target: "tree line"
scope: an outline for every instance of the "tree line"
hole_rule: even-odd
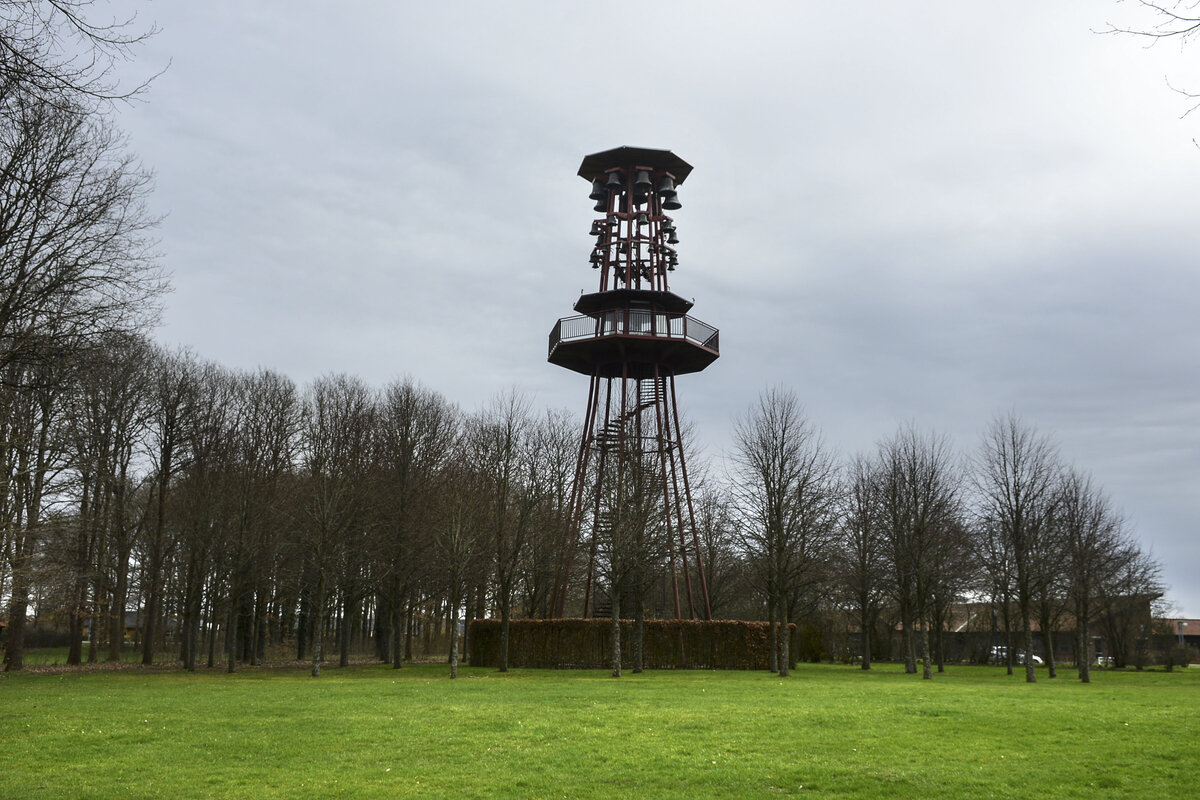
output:
[[[861,668],[869,670],[880,619],[902,631],[901,652],[908,672],[916,673],[919,660],[925,679],[944,668],[944,641],[955,613],[970,601],[998,618],[992,629],[1005,631],[1005,659],[1011,674],[1018,651],[1035,654],[1033,631],[1036,622],[1051,677],[1057,675],[1055,632],[1073,630],[1073,650],[1080,680],[1089,681],[1093,629],[1103,630],[1116,664],[1123,665],[1146,640],[1150,603],[1163,594],[1159,564],[1141,548],[1129,523],[1092,476],[1062,459],[1052,439],[1010,412],[993,418],[972,454],[958,455],[946,437],[905,424],[872,451],[839,463],[788,389],[768,390],[736,424],[730,499],[743,554],[766,597],[766,612],[780,638],[776,669],[787,674],[788,622],[811,618],[832,605],[854,615],[860,632]],[[1026,680],[1036,681],[1033,659],[1025,658]]]
[[[413,655],[413,638],[434,629],[457,632],[474,618],[546,617],[563,555],[580,433],[578,419],[564,411],[539,411],[514,388],[471,414],[409,377],[377,389],[350,375],[327,375],[302,388],[270,369],[243,373],[153,344],[142,334],[110,333],[101,342],[38,365],[36,383],[5,384],[2,397],[4,570],[0,587],[8,601],[7,668],[20,669],[28,614],[68,630],[68,663],[120,658],[129,613],[136,613],[144,664],[170,643],[184,667],[261,663],[269,647],[286,645],[318,674],[326,658],[344,664],[362,648],[397,666]],[[902,632],[900,654],[910,672],[943,669],[944,637],[955,609],[968,600],[990,603],[1024,651],[1033,654],[1035,622],[1054,675],[1054,633],[1070,622],[1081,679],[1087,680],[1091,629],[1109,620],[1105,633],[1123,660],[1134,644],[1118,625],[1129,599],[1161,594],[1157,565],[1140,547],[1125,520],[1090,476],[1063,463],[1051,440],[1009,413],[995,418],[970,458],[959,457],[947,439],[906,424],[869,454],[842,460],[827,446],[791,391],[773,388],[738,418],[726,469],[697,469],[696,520],[715,617],[770,620],[774,639],[772,668],[787,676],[790,666],[789,624],[828,625],[830,619],[854,620],[863,669],[893,629]],[[597,559],[639,563],[637,592],[665,591],[668,555],[660,511],[649,501],[628,516],[642,522],[619,554],[597,529]],[[617,571],[596,571],[614,594],[631,589]],[[569,609],[581,607],[583,565],[576,566]],[[448,636],[452,666],[456,668],[460,636]]]

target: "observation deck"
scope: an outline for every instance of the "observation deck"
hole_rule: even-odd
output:
[[[614,378],[650,378],[668,372],[677,375],[702,371],[719,357],[719,330],[686,314],[692,303],[669,292],[619,290],[585,295],[574,306],[585,314],[559,319],[549,335],[549,362],[583,374]]]

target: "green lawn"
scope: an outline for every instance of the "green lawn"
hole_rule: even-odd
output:
[[[295,670],[245,670],[237,674],[123,671],[0,676],[0,798],[212,797],[454,797],[677,798],[818,795],[827,797],[1090,798],[1194,797],[1200,793],[1199,669],[1165,672],[1097,672],[1090,686],[1065,676],[1031,685],[994,667],[954,667],[930,683],[882,664],[868,673],[847,666],[803,665],[787,680],[759,672],[656,672],[613,679],[600,672],[464,670],[451,682],[445,666],[419,665],[395,671],[383,666],[327,668],[319,680]]]

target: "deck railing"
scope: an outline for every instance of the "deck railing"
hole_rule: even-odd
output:
[[[664,338],[684,339],[719,354],[719,331],[708,324],[683,314],[672,314],[639,309],[615,309],[588,315],[582,315],[560,319],[550,333],[548,350],[552,352],[558,343],[600,338],[616,335],[631,335]]]

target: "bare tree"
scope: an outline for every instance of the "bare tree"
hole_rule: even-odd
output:
[[[978,506],[977,513],[982,525],[993,528],[1002,537],[1013,560],[1016,597],[1020,618],[1027,682],[1036,682],[1033,660],[1032,611],[1037,588],[1038,555],[1045,551],[1055,509],[1057,480],[1060,468],[1056,449],[1051,440],[1009,413],[993,420],[982,440],[975,463],[974,478]]]
[[[309,390],[307,413],[302,432],[301,456],[306,484],[304,504],[307,550],[312,577],[311,583],[312,675],[319,678],[323,657],[325,619],[343,551],[351,535],[364,524],[366,479],[371,465],[371,442],[374,408],[371,392],[360,380],[343,375],[317,379]]]
[[[768,617],[771,629],[773,669],[781,676],[789,675],[790,660],[789,613],[797,592],[809,587],[829,554],[837,513],[838,477],[836,464],[790,390],[775,388],[761,394],[757,403],[734,423],[734,498],[741,521],[740,532],[749,557],[760,566],[768,602]]]
[[[887,565],[879,496],[879,466],[862,456],[857,456],[851,460],[847,470],[841,518],[838,574],[847,597],[857,611],[861,638],[861,668],[868,671],[871,666],[871,637],[887,594]]]
[[[426,538],[420,534],[431,528],[436,518],[440,474],[445,466],[458,430],[458,414],[441,395],[407,378],[386,387],[380,405],[376,448],[380,471],[378,489],[386,499],[380,510],[379,538],[378,595],[384,604],[380,612],[385,615],[389,655],[393,667],[400,668],[404,655],[402,635],[408,628],[404,620],[411,619],[413,603],[410,599],[420,581],[422,562],[430,559]]]
[[[508,641],[513,599],[524,549],[532,537],[540,498],[539,461],[536,456],[533,422],[528,399],[511,389],[495,398],[469,425],[468,442],[470,463],[477,471],[488,502],[487,524],[491,532],[496,603],[501,621],[499,657],[499,671],[506,672],[508,668]]]
[[[2,101],[13,119],[0,127],[0,367],[12,360],[32,357],[36,351],[77,349],[108,334],[140,330],[154,320],[165,284],[156,266],[148,231],[155,222],[143,204],[152,180],[124,150],[124,142],[103,119],[35,101],[19,93]]]
[[[433,542],[448,612],[450,650],[449,654],[450,678],[457,678],[459,662],[459,625],[469,583],[481,560],[481,554],[487,550],[487,538],[483,536],[489,499],[484,491],[478,474],[469,463],[470,451],[464,436],[460,436],[452,447],[452,454],[440,476],[441,482],[439,513],[433,528]]]
[[[903,629],[906,672],[916,673],[918,631],[924,680],[933,677],[929,630],[933,622],[934,592],[939,580],[937,550],[960,520],[959,479],[948,440],[939,435],[920,432],[910,424],[879,446],[878,502],[888,559],[894,572],[893,587],[899,607]]]
[[[94,0],[0,0],[0,93],[17,88],[51,104],[66,105],[92,104],[130,99],[143,92],[153,78],[123,89],[116,68],[123,62],[130,60],[136,46],[157,32],[154,26],[141,27],[134,16],[121,19],[93,14]]]
[[[1134,36],[1145,40],[1152,46],[1164,41],[1171,40],[1178,41],[1182,50],[1200,34],[1200,3],[1195,0],[1175,0],[1171,2],[1154,2],[1150,0],[1137,0],[1137,5],[1149,13],[1147,24],[1137,26],[1116,25],[1109,23],[1097,33]],[[1167,86],[1173,91],[1183,96],[1188,104],[1181,118],[1186,117],[1200,107],[1200,94],[1173,86],[1168,78]]]
[[[739,554],[738,526],[733,501],[729,493],[706,476],[693,459],[692,479],[697,527],[713,618],[745,618],[751,611],[747,606],[747,597],[750,593],[745,565]]]
[[[161,479],[164,471],[175,473],[165,493],[158,489],[155,525],[149,526],[145,550],[147,563],[166,560],[160,555],[178,547],[177,603],[180,610],[181,659],[185,670],[194,671],[199,652],[202,621],[207,622],[208,666],[215,665],[215,620],[226,571],[228,540],[232,534],[234,513],[228,466],[234,460],[235,394],[233,376],[214,364],[183,364],[172,358],[160,364],[158,398],[166,401],[159,413],[159,431],[152,441],[157,441],[156,473]],[[179,399],[186,417],[171,446],[164,434],[173,426],[166,411]],[[161,507],[164,523],[169,520],[172,528],[159,540],[157,512]],[[146,583],[165,585],[166,574],[150,574]]]
[[[34,557],[44,546],[48,498],[64,493],[67,488],[60,479],[67,463],[62,431],[62,421],[65,410],[64,398],[71,390],[71,359],[49,357],[9,363],[0,382],[0,540],[3,544],[0,565],[7,564],[11,578],[4,658],[6,671],[23,670],[25,633],[31,591],[34,587]],[[6,592],[0,579],[0,596]]]
[[[532,534],[523,550],[519,591],[522,611],[528,618],[544,618],[549,614],[556,568],[560,558],[561,532],[567,525],[571,489],[580,437],[578,421],[566,410],[549,410],[534,425],[532,456],[537,463],[533,473],[536,481],[534,493],[538,499],[537,518]]]
[[[1090,682],[1090,669],[1093,659],[1090,631],[1095,614],[1098,595],[1116,569],[1118,557],[1126,550],[1122,547],[1124,519],[1112,509],[1109,499],[1094,483],[1091,476],[1074,469],[1066,469],[1060,478],[1054,523],[1066,555],[1065,577],[1072,611],[1075,618],[1075,643],[1078,677],[1084,683]]]

